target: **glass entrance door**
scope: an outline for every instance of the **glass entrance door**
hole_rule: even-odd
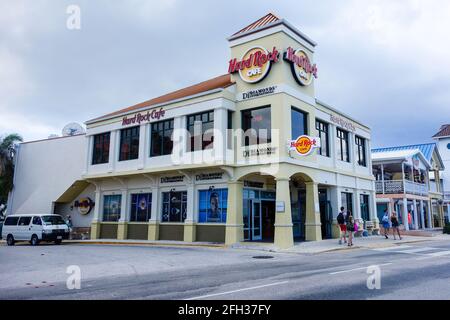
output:
[[[252,224],[252,240],[255,241],[262,240],[262,220],[261,207],[261,203],[259,202],[253,202],[253,208],[252,215],[253,213]]]
[[[249,241],[257,241],[262,240],[262,219],[261,204],[258,200],[254,200],[248,199],[250,200],[244,200],[244,216],[243,214],[244,222],[244,240]]]

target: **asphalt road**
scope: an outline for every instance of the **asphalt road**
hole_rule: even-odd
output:
[[[0,246],[0,299],[198,299],[244,300],[339,299],[351,300],[368,299],[450,299],[450,243],[443,241],[428,241],[423,243],[404,245],[390,249],[368,250],[357,249],[314,255],[288,254],[214,248],[177,248],[173,247],[90,245],[43,245],[36,247],[21,245],[12,247]],[[81,288],[69,290],[66,283],[68,277],[67,266],[78,266],[81,273]],[[367,267],[377,265],[380,271],[380,289],[368,289],[367,284],[369,276]],[[270,256],[272,259],[255,259],[254,256]],[[372,275],[370,283],[377,284]]]

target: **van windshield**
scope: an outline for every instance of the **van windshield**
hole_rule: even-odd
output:
[[[64,220],[59,216],[42,216],[42,220],[45,225],[61,225],[65,224]]]

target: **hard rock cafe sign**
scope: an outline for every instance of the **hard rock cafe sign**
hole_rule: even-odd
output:
[[[312,153],[315,148],[320,148],[320,138],[311,137],[309,136],[303,135],[294,140],[295,141],[290,141],[289,146],[289,150],[295,150],[298,154],[302,156],[306,156]]]
[[[317,79],[317,68],[316,64],[312,64],[308,55],[305,51],[301,49],[295,50],[289,46],[284,55],[283,59],[291,64],[291,70],[295,79],[299,84],[303,86],[307,86],[312,83],[313,77]]]
[[[82,215],[86,215],[90,213],[95,204],[93,200],[88,197],[84,198],[82,198],[76,201],[75,200],[74,207],[76,207],[77,208],[79,213]]]

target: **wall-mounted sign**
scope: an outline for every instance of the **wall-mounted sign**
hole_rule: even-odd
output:
[[[165,110],[162,108],[158,109],[153,109],[151,112],[150,110],[145,113],[138,113],[131,117],[127,117],[127,116],[123,117],[122,122],[122,126],[126,125],[135,124],[139,124],[142,122],[149,122],[152,120],[158,120],[164,117],[165,115]]]
[[[263,182],[259,182],[251,181],[244,180],[244,187],[253,188],[262,189],[264,188],[264,184]]]
[[[184,180],[184,176],[180,175],[182,176],[163,177],[160,178],[160,182],[163,183],[170,183],[183,182]]]
[[[76,201],[75,200],[74,207],[76,207],[77,208],[79,213],[82,215],[86,215],[90,213],[95,204],[89,197],[85,197],[87,198],[82,198]]]
[[[279,213],[284,213],[285,211],[285,202],[283,201],[276,201],[276,212]]]
[[[221,180],[223,176],[223,173],[221,172],[215,172],[217,173],[212,173],[200,174],[196,175],[196,181],[214,180]]]
[[[242,93],[241,100],[246,100],[263,96],[273,94],[276,92],[277,86],[271,86],[267,87],[253,90],[251,90]]]
[[[306,135],[302,135],[295,140],[290,142],[289,146],[289,150],[295,150],[298,154],[302,156],[306,156],[312,153],[313,150],[320,147],[320,138],[307,136]]]
[[[303,86],[307,86],[312,83],[313,77],[317,79],[317,68],[316,64],[312,64],[308,55],[305,51],[301,49],[295,50],[292,48],[290,46],[284,54],[284,60],[291,64],[291,70],[296,80],[299,84]]]
[[[275,47],[273,47],[272,52],[267,51],[265,48],[257,46],[249,49],[243,56],[240,61],[235,58],[230,60],[228,72],[233,73],[239,72],[239,74],[242,80],[248,83],[256,83],[262,81],[269,72],[272,64],[279,61],[279,53]]]
[[[356,130],[356,128],[354,124],[349,121],[333,115],[330,115],[330,121],[348,130],[355,132]]]
[[[247,158],[249,157],[267,155],[272,155],[276,153],[277,148],[269,146],[264,148],[260,148],[245,150],[243,152],[243,157]]]

